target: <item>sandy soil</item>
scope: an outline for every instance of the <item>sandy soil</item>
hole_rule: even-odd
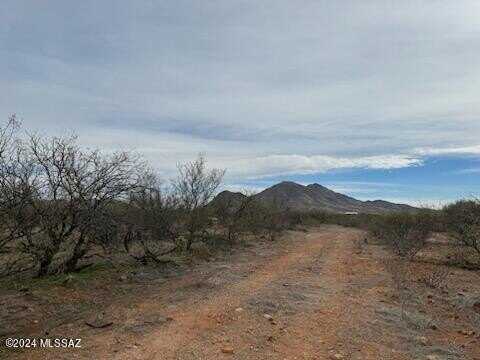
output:
[[[402,314],[391,276],[384,268],[389,255],[381,246],[363,243],[365,232],[333,226],[325,226],[308,232],[290,232],[279,243],[261,242],[210,262],[196,266],[190,271],[171,277],[154,278],[145,285],[138,285],[123,297],[116,292],[110,299],[99,301],[99,310],[112,325],[102,329],[90,329],[81,318],[57,326],[48,336],[82,337],[82,349],[62,350],[33,350],[7,354],[10,358],[27,359],[428,359],[480,359],[480,343],[472,312],[459,312],[455,301],[479,290],[479,277],[476,273],[460,274],[466,282],[463,287],[439,290],[413,289],[416,295],[410,302],[406,316]],[[123,282],[126,290],[130,284],[138,280],[131,278]],[[471,288],[465,289],[467,282]]]

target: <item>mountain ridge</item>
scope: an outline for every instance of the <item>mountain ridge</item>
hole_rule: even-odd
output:
[[[418,211],[418,209],[409,205],[393,203],[383,200],[374,200],[362,201],[341,193],[336,192],[322,185],[315,183],[304,185],[289,181],[283,181],[268,188],[252,196],[260,202],[272,204],[295,211],[305,212],[312,211],[323,211],[335,213],[353,213],[382,214],[396,212],[411,212]],[[246,195],[239,192],[233,192],[226,190],[215,196],[211,203],[228,202],[238,204]]]

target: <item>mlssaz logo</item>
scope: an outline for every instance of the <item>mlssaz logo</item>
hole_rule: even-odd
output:
[[[40,339],[40,347],[45,348],[81,348],[81,339],[72,339],[64,338],[62,339]]]

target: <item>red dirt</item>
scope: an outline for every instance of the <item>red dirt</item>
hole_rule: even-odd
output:
[[[115,300],[107,309],[115,325],[108,329],[63,328],[64,334],[83,338],[83,348],[66,352],[61,350],[45,351],[38,350],[17,354],[18,358],[85,359],[230,359],[425,359],[430,353],[439,358],[461,359],[465,351],[473,358],[480,358],[475,338],[467,339],[474,344],[466,345],[455,354],[450,348],[466,339],[435,329],[411,329],[393,315],[399,307],[393,293],[390,277],[384,268],[384,258],[389,255],[380,247],[373,245],[357,246],[365,236],[363,231],[332,226],[325,226],[308,233],[292,232],[282,242],[261,244],[240,251],[220,266],[218,262],[205,264],[192,272],[167,281],[156,288],[129,297],[128,303]],[[130,331],[128,327],[147,315],[162,315],[166,320],[151,326],[140,326],[139,331]],[[428,345],[418,343],[419,335],[428,338]]]

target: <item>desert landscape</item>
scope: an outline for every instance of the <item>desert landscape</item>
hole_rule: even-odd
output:
[[[8,334],[35,337],[82,338],[82,349],[35,349],[3,353],[14,359],[234,359],[480,359],[479,332],[480,314],[478,293],[480,284],[480,273],[440,264],[455,253],[454,247],[444,242],[445,238],[432,236],[416,262],[408,266],[412,276],[405,285],[409,295],[400,295],[392,269],[388,264],[395,260],[385,247],[370,239],[364,231],[335,225],[326,225],[301,231],[289,231],[274,243],[267,241],[248,243],[226,252],[221,252],[195,264],[171,269],[143,268],[100,269],[95,273],[65,277],[6,291],[2,297],[2,327]],[[440,260],[436,250],[439,241],[443,249]],[[444,275],[440,279],[434,276],[440,272]]]
[[[0,13],[0,360],[480,360],[480,104],[478,100],[480,40],[480,1],[290,0],[135,0],[1,0]]]
[[[361,201],[316,184],[305,185],[284,181],[255,194],[219,190],[226,170],[209,168],[204,156],[178,166],[178,176],[169,184],[161,183],[146,165],[131,153],[110,154],[79,148],[75,138],[22,137],[21,127],[13,115],[1,131],[0,184],[3,196],[0,208],[2,216],[0,301],[3,311],[0,316],[1,356],[13,359],[278,359],[480,359],[480,261],[479,236],[480,203],[476,200],[461,200],[436,210],[380,201]]]

